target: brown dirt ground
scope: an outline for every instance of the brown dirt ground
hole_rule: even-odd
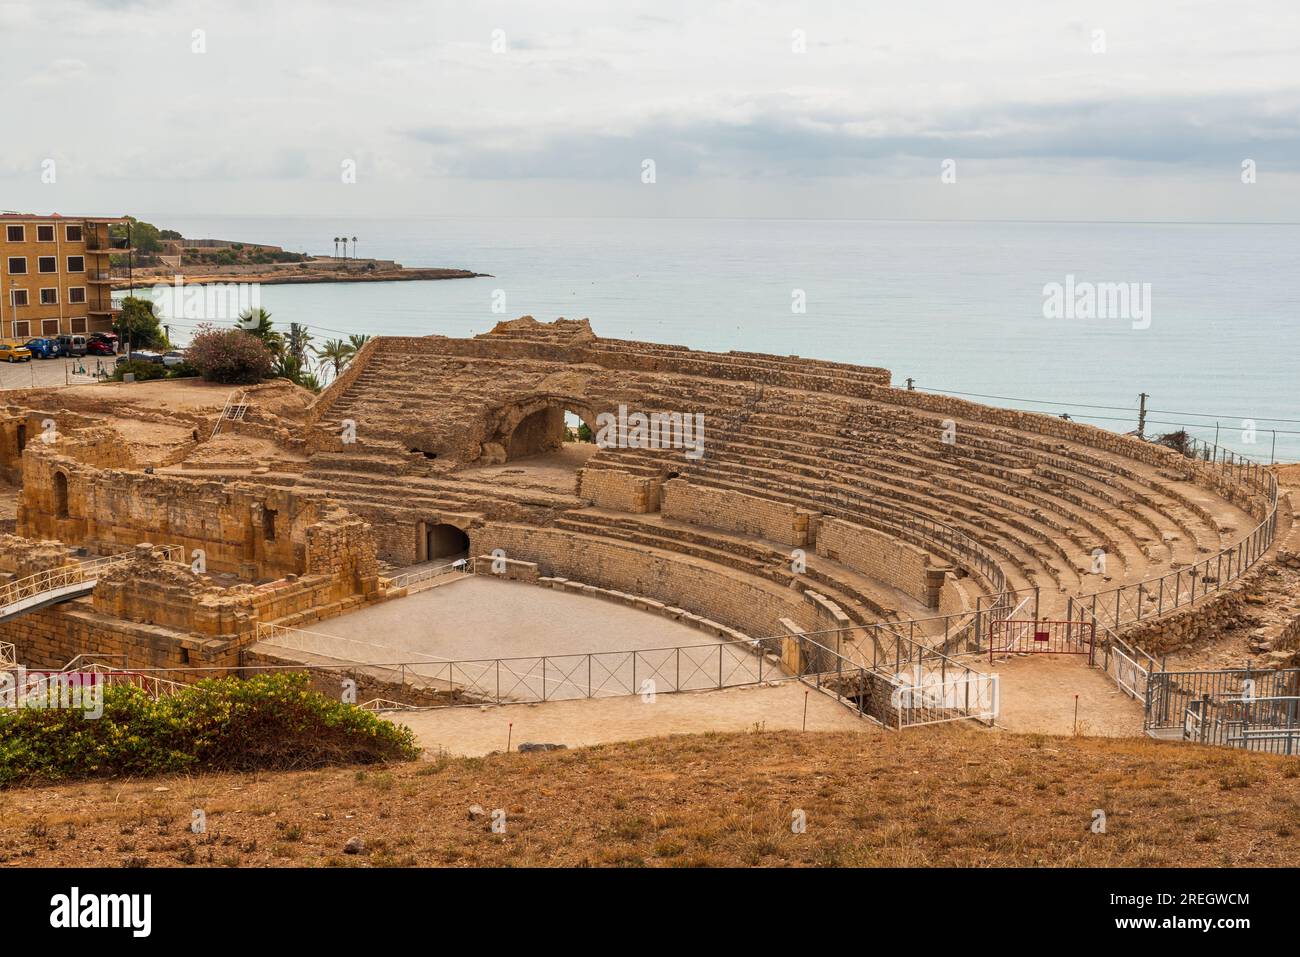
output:
[[[0,863],[7,865],[393,866],[554,865],[638,866],[803,865],[1004,866],[1300,865],[1300,762],[1293,759],[1145,740],[992,735],[945,727],[869,737],[854,734],[770,732],[661,738],[569,751],[438,760],[364,770],[347,768],[280,774],[227,774],[8,790],[0,794]],[[492,834],[487,817],[469,820],[469,807],[506,812],[506,834]],[[208,833],[195,836],[188,827],[195,807],[207,813]],[[343,846],[353,836],[365,841],[366,853],[345,856]],[[791,817],[797,809],[806,813],[806,832],[792,834]],[[1104,835],[1089,829],[1097,808],[1108,816]]]

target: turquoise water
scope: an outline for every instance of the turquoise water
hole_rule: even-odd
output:
[[[1123,432],[1135,427],[1139,392],[1148,392],[1152,433],[1190,425],[1194,434],[1223,444],[1268,461],[1276,428],[1278,459],[1300,459],[1300,404],[1296,400],[1296,335],[1300,304],[1294,277],[1300,245],[1300,225],[945,223],[853,221],[611,219],[456,219],[338,220],[298,218],[158,218],[153,221],[192,236],[270,243],[300,252],[331,253],[335,234],[357,235],[359,255],[398,260],[407,266],[453,266],[492,274],[492,278],[446,281],[263,287],[262,302],[278,323],[306,322],[320,339],[349,333],[470,335],[487,331],[497,320],[530,314],[541,320],[589,317],[597,334],[723,350],[742,349],[886,366],[899,384],[911,376],[919,387],[1034,400],[998,403],[1069,414]],[[1045,319],[1044,284],[1064,281],[1071,274],[1078,282],[1151,284],[1150,328],[1135,328],[1131,318]],[[1244,418],[1256,420],[1256,443],[1241,441]],[[806,312],[791,311],[796,289],[806,295]],[[497,289],[505,295],[504,313],[491,311]],[[1090,409],[1046,403],[1082,403],[1116,408]]]

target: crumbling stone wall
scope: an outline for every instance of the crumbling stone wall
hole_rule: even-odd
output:
[[[327,501],[320,495],[305,495],[281,489],[98,469],[56,454],[28,452],[25,468],[26,477],[17,522],[19,533],[29,538],[51,538],[107,553],[145,541],[184,546],[187,555],[196,548],[204,551],[209,569],[234,573],[249,580],[305,573],[308,560],[306,552],[307,529],[319,521]]]

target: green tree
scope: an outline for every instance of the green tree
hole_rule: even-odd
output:
[[[355,351],[359,352],[366,343],[371,340],[372,336],[368,335],[353,334],[349,336],[349,341]]]
[[[312,338],[305,325],[294,322],[290,324],[288,333],[285,339],[285,346],[287,353],[298,359],[300,363],[306,364],[306,353]]]
[[[285,353],[276,358],[271,371],[272,376],[276,378],[284,378],[302,387],[318,392],[322,388],[317,376],[307,367],[303,361],[292,355]]]
[[[132,349],[164,347],[169,345],[154,311],[154,304],[149,300],[136,297],[126,297],[121,304],[121,311],[114,321],[114,329],[125,347],[128,342]]]
[[[133,248],[142,255],[154,255],[162,250],[162,235],[159,229],[152,224],[128,216],[129,230]],[[128,228],[126,224],[112,226],[110,230],[112,237],[120,239],[127,238]]]
[[[332,369],[335,379],[349,363],[356,353],[356,349],[351,344],[340,339],[329,339],[324,342],[323,346],[312,349],[315,355]]]
[[[274,330],[270,312],[260,308],[255,309],[251,308],[240,314],[237,327],[246,333],[253,336],[263,343],[274,356],[280,356],[284,351],[284,338],[282,334]]]

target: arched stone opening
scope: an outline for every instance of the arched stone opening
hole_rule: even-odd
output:
[[[547,405],[525,416],[512,431],[506,449],[508,461],[541,455],[561,449],[564,441],[564,411],[560,405]]]
[[[468,557],[470,541],[466,532],[457,526],[449,523],[441,523],[433,524],[421,522],[418,527],[421,539],[417,544],[417,557],[423,561],[432,561]]]
[[[54,472],[54,498],[55,514],[57,518],[69,518],[68,481],[66,474],[62,472]]]

